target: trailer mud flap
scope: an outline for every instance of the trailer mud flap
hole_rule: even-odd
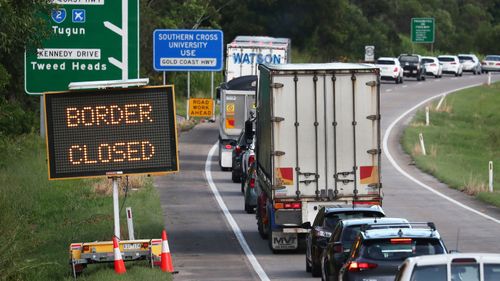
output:
[[[272,249],[275,250],[294,250],[298,248],[298,234],[294,233],[272,232],[271,236],[272,242]]]

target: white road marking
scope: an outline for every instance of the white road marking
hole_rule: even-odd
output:
[[[404,85],[401,87],[406,88],[408,87],[408,85]]]
[[[423,82],[418,82],[417,85],[421,85],[422,83]]]
[[[266,281],[270,280],[265,272],[254,255],[244,237],[241,230],[229,211],[220,194],[213,180],[210,167],[213,155],[218,145],[217,141],[210,150],[208,154],[207,159],[205,165],[205,174],[207,181],[216,200],[220,208],[223,212],[234,233],[244,252],[247,258],[255,271],[260,278],[260,280]]]
[[[386,89],[386,92],[390,92],[394,89]]]
[[[479,211],[468,206],[441,193],[429,186],[423,183],[417,179],[413,177],[403,170],[396,162],[393,158],[389,151],[388,146],[388,139],[394,126],[406,116],[416,109],[434,99],[440,96],[446,95],[450,93],[478,86],[483,84],[479,83],[464,87],[458,88],[451,91],[444,92],[429,98],[421,102],[405,112],[401,115],[395,120],[391,124],[388,128],[384,136],[383,143],[383,148],[384,152],[394,168],[403,175],[415,183],[426,189],[431,192],[454,204],[478,215],[486,219],[496,223],[500,224],[500,220],[499,220]]]

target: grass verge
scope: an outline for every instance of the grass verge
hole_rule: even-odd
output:
[[[496,83],[489,86],[481,86],[460,91],[451,95],[447,96],[440,108],[436,109],[438,101],[429,104],[430,112],[430,126],[425,126],[425,110],[419,110],[410,124],[405,130],[401,141],[405,151],[412,156],[417,167],[426,172],[431,174],[451,187],[472,195],[483,201],[500,207],[500,131],[498,125],[500,121],[500,112],[497,107],[500,102],[500,83]],[[494,193],[488,192],[488,162],[493,161],[494,167]],[[423,155],[419,142],[419,133],[423,134],[427,156]]]
[[[48,181],[45,148],[44,141],[35,135],[23,135],[14,139],[0,138],[0,236],[0,280],[71,280],[68,249],[71,242],[110,241],[113,234],[113,214],[112,199],[104,184],[95,180],[74,180]],[[128,194],[125,205],[132,207],[134,213],[136,238],[160,238],[163,225],[163,218],[158,196],[151,179],[143,178],[137,185],[143,187]],[[112,265],[89,265],[82,275],[80,280],[148,280],[171,279],[157,269],[152,269],[145,265],[126,263],[130,269],[124,278],[114,274]],[[127,233],[124,208],[121,213],[122,233]],[[120,203],[124,199],[122,195]]]

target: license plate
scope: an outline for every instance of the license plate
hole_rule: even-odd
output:
[[[296,233],[291,233],[273,232],[272,235],[272,245],[274,249],[281,250],[292,250],[297,249],[298,245],[298,237]]]

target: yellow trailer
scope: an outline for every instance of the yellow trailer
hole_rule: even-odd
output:
[[[70,259],[69,261],[74,278],[86,268],[88,264],[114,262],[113,241],[98,241],[94,242],[72,243],[69,248]],[[140,240],[125,240],[119,242],[119,246],[124,262],[129,261],[148,260],[152,267],[160,265],[161,261],[162,239],[142,239]]]

